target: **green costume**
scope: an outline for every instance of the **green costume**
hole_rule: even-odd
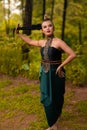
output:
[[[61,52],[60,50],[55,48],[51,46],[52,38],[49,43],[49,40],[47,41],[46,46],[41,48],[41,52],[42,60],[40,71],[40,83],[41,97],[41,101],[43,104],[45,111],[49,127],[50,126],[52,126],[58,119],[58,118],[60,115],[61,114],[64,101],[65,85],[65,77],[62,78],[57,75],[59,74],[56,74],[56,70],[60,63],[61,59]],[[63,70],[64,72],[64,69]]]

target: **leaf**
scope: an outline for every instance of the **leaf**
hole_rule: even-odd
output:
[[[26,70],[26,71],[29,70],[29,65],[26,63],[22,65],[21,69]]]

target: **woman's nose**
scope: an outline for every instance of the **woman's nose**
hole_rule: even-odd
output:
[[[47,29],[49,29],[49,26],[47,26]]]

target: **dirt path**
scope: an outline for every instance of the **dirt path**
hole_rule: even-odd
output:
[[[14,118],[10,118],[5,120],[4,117],[5,112],[4,114],[1,110],[0,113],[0,117],[4,118],[3,119],[2,124],[0,121],[1,127],[0,125],[0,130],[26,130],[23,128],[27,128],[28,125],[29,127],[29,120],[35,121],[37,117],[36,116],[31,114],[32,115],[27,115],[22,112],[19,112]],[[70,99],[70,102],[75,103],[79,101],[87,100],[87,84],[86,84],[82,87],[73,86],[70,82],[67,82],[66,85],[66,92],[65,97],[69,91],[72,91],[74,95],[74,97]],[[39,81],[37,80],[30,80],[26,78],[24,78],[20,76],[16,77],[17,78],[9,77],[5,75],[0,74],[0,81],[3,81],[5,79],[11,79],[12,82],[11,85],[8,86],[8,89],[12,87],[13,86],[18,86],[18,84],[24,84],[24,83],[28,85],[33,84],[39,84]],[[59,130],[69,130],[67,127],[63,126],[65,127],[59,127]],[[75,129],[70,129],[70,130],[74,130]],[[20,121],[21,119],[21,123],[20,125]],[[67,109],[69,109],[68,107]]]

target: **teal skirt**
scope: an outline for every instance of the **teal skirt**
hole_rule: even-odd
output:
[[[61,114],[64,101],[65,85],[65,77],[61,78],[57,75],[59,74],[56,74],[56,70],[58,66],[59,65],[52,65],[51,64],[50,69],[46,74],[44,71],[43,65],[41,65],[40,72],[40,83],[41,99],[41,103],[43,104],[45,111],[47,119],[48,125],[51,126],[58,120],[58,118]],[[63,70],[65,73],[64,69]]]

